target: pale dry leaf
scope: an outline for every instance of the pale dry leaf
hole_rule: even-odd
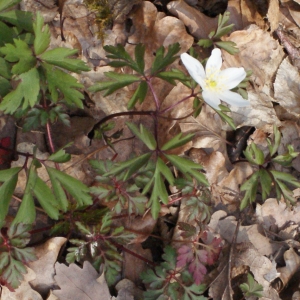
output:
[[[279,2],[276,0],[270,0],[269,2],[269,6],[267,14],[268,22],[269,20],[270,28],[271,32],[273,32],[278,28],[279,24]]]
[[[63,237],[55,237],[50,239],[43,244],[35,247],[35,252],[38,260],[29,263],[29,267],[35,272],[36,278],[30,281],[31,286],[42,295],[45,296],[48,294],[49,290],[55,286],[54,273],[55,275],[54,265],[57,259],[60,250],[62,246],[66,241],[67,239]]]
[[[116,287],[115,287],[118,293],[116,300],[125,300],[142,299],[143,297],[143,291],[136,287],[136,286],[131,280],[124,278],[116,284]]]
[[[250,270],[254,276],[254,278],[257,282],[263,286],[263,295],[260,299],[268,300],[272,299],[273,300],[280,300],[278,293],[271,287],[269,282],[263,277],[269,273],[272,268],[272,262],[258,251],[250,246],[245,244],[238,247],[238,251],[235,252],[233,256],[233,261],[232,265],[236,267],[245,266],[249,266]]]
[[[300,4],[294,1],[281,0],[281,3],[286,7],[287,7],[290,14],[296,24],[300,27],[300,15],[299,17]]]
[[[278,272],[280,273],[279,277],[283,284],[282,288],[286,287],[289,282],[295,273],[296,273],[300,266],[300,257],[295,252],[293,249],[294,248],[291,248],[286,251],[285,250],[284,256],[285,266],[286,267],[278,268]]]
[[[111,299],[111,298],[107,284],[105,282],[99,283],[97,279],[99,275],[91,264],[87,261],[85,261],[82,269],[75,264],[70,264],[69,267],[63,264],[56,263],[55,266],[56,272],[55,279],[61,290],[54,290],[53,293],[61,300],[107,300]]]
[[[282,61],[282,62],[278,70],[274,84],[274,89],[275,101],[277,102],[290,113],[298,117],[300,116],[300,89],[299,91],[300,77],[297,68],[290,64],[288,57]]]
[[[237,31],[233,32],[226,40],[234,42],[239,50],[239,53],[233,56],[224,51],[223,50],[224,68],[233,67],[243,67],[247,70],[252,70],[253,74],[251,77],[251,81],[267,93],[272,89],[273,78],[284,56],[284,53],[282,48],[276,40],[267,32],[252,24],[247,30]],[[264,43],[260,42],[264,40]]]
[[[179,18],[185,25],[189,30],[190,33],[195,37],[199,39],[201,38],[205,38],[209,35],[210,31],[214,30],[217,26],[217,18],[211,18],[205,15],[195,8],[191,7],[184,1],[172,1],[168,3],[167,7],[170,13]]]
[[[239,231],[237,235],[236,242],[237,244],[244,243],[252,244],[254,249],[262,255],[272,255],[279,249],[280,245],[272,243],[270,241],[266,236],[262,234],[261,226],[257,224],[246,226],[240,226]],[[233,238],[237,222],[233,216],[219,221],[217,231],[221,236],[222,238],[231,243]]]
[[[32,288],[29,282],[35,279],[36,275],[34,271],[30,268],[26,267],[27,271],[27,273],[25,274],[20,286],[13,292],[9,291],[8,287],[2,286],[1,287],[1,299],[6,300],[41,300],[43,299],[41,295],[36,291]]]
[[[281,201],[278,202],[276,198],[269,198],[261,205],[257,203],[256,210],[256,215],[259,221],[264,228],[268,230],[272,227],[276,226],[280,228],[285,225],[287,221],[293,222],[300,225],[300,206],[298,203],[292,210],[287,206],[285,202]]]

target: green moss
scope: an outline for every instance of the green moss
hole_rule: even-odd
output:
[[[90,11],[94,12],[96,17],[95,21],[98,27],[98,38],[102,40],[103,41],[105,34],[105,29],[107,29],[111,24],[112,26],[113,18],[113,14],[109,6],[109,0],[86,0],[84,1]]]

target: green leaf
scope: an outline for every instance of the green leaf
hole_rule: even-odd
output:
[[[283,166],[287,167],[291,166],[292,162],[293,159],[299,156],[299,152],[295,152],[293,147],[292,145],[287,145],[288,151],[289,152],[283,155],[279,155],[273,158],[272,161],[273,162],[277,163]]]
[[[191,176],[195,178],[198,182],[203,184],[207,187],[209,185],[207,180],[204,174],[197,171],[202,169],[202,166],[193,162],[190,160],[174,155],[170,155],[164,154],[167,159],[179,170],[186,176],[190,175]]]
[[[174,185],[175,178],[170,170],[163,161],[160,157],[157,158],[156,169],[166,178],[170,185]]]
[[[0,199],[1,197],[0,206],[0,222],[4,221],[6,216],[8,212],[9,206],[10,201],[15,189],[17,182],[18,178],[18,174],[22,168],[18,167],[0,171],[0,181],[5,183],[1,184],[0,191]]]
[[[66,153],[64,149],[59,149],[59,150],[52,154],[48,157],[48,160],[53,161],[57,163],[64,163],[70,160],[71,159],[71,155],[68,153]],[[65,148],[70,146],[70,143],[64,147]]]
[[[215,110],[219,115],[223,121],[227,123],[233,130],[236,130],[236,127],[232,118],[225,114],[223,111]],[[220,104],[219,108],[221,106]]]
[[[77,53],[77,49],[59,48],[55,48],[53,49],[43,53],[39,58],[45,62],[51,65],[54,65],[72,72],[80,73],[82,71],[89,71],[90,69],[83,61],[79,59],[74,59],[68,58],[66,57],[71,56]]]
[[[207,48],[211,47],[213,45],[213,41],[210,39],[200,39],[197,43],[198,45],[202,47]]]
[[[229,41],[217,41],[219,42],[215,42],[215,45],[222,49],[223,49],[229,53],[229,54],[234,55],[238,53],[239,53],[239,49],[236,47],[236,43]]]
[[[151,72],[153,74],[157,73],[157,72],[161,71],[166,67],[172,63],[177,59],[177,56],[175,56],[180,50],[180,44],[178,43],[174,43],[176,44],[173,44],[168,47],[168,51],[165,57],[164,55],[165,49],[162,45],[156,52],[156,56],[154,61],[152,65]]]
[[[0,48],[0,54],[5,55],[5,59],[10,62],[17,62],[12,68],[11,72],[14,74],[20,74],[24,73],[28,71],[36,65],[36,58],[34,57],[32,52],[27,43],[21,40],[15,39],[14,40],[14,44],[7,44],[3,47]]]
[[[39,11],[36,16],[36,19],[33,25],[34,35],[35,33],[34,46],[34,50],[36,55],[39,55],[45,51],[48,47],[50,43],[50,33],[48,24],[44,26],[44,19],[40,14]],[[43,25],[44,29],[43,31]]]
[[[77,81],[77,79],[70,75],[50,65],[43,63],[42,65],[46,73],[46,78],[47,78],[49,93],[50,91],[52,99],[56,104],[59,95],[58,91],[59,89],[64,96],[64,100],[70,105],[75,105],[78,107],[83,109],[83,105],[82,101],[84,98],[83,94],[76,89],[79,88],[83,88],[83,85]]]
[[[283,181],[294,186],[298,188],[300,188],[300,183],[293,175],[286,173],[285,173],[278,171],[272,170],[270,171],[273,176],[276,182],[277,181]]]
[[[11,79],[12,75],[11,71],[11,67],[10,65],[4,58],[0,57],[0,76],[4,77],[6,79]]]
[[[263,293],[263,286],[259,284],[254,280],[253,276],[249,273],[247,275],[247,283],[240,284],[239,286],[242,291],[246,297],[261,297],[263,296],[262,291]]]
[[[131,84],[135,82],[140,81],[140,78],[134,75],[126,74],[121,74],[114,72],[105,72],[105,75],[110,78],[115,79],[112,81],[105,81],[97,83],[87,89],[92,92],[96,92],[100,91],[107,90],[104,94],[104,96],[107,96],[111,94],[117,90],[121,88]]]
[[[1,12],[0,15],[0,20],[7,22],[20,28],[25,30],[31,32],[33,31],[33,27],[32,18],[33,16],[31,12],[28,12],[16,10],[9,10],[11,11]]]
[[[281,134],[276,125],[273,126],[274,138],[274,142],[272,143],[270,139],[267,139],[269,151],[270,151],[270,156],[272,157],[277,151],[279,147],[281,139]]]
[[[62,187],[77,201],[79,207],[80,206],[90,205],[93,203],[92,198],[89,193],[89,188],[84,184],[80,181],[69,175],[50,167],[46,167],[48,173],[51,179],[52,185],[55,180],[57,180]],[[58,197],[60,195],[62,190],[58,187],[58,184],[54,184],[56,188],[56,190],[53,186],[54,192],[56,192]],[[61,205],[63,210],[66,206],[66,205],[65,201]]]
[[[23,110],[29,107],[33,107],[36,103],[38,101],[38,97],[40,88],[40,80],[38,71],[34,68],[29,71],[18,76],[18,79],[20,79],[20,82],[15,90],[12,91],[5,96],[0,104],[0,110],[4,111],[7,114],[13,114],[21,105]]]
[[[58,205],[57,201],[55,197],[49,187],[43,182],[41,178],[37,177],[33,189],[33,193],[36,197],[43,208],[50,218],[57,220],[59,216]]]
[[[259,180],[262,190],[262,197],[264,201],[269,195],[272,188],[272,179],[269,173],[269,172],[264,169],[261,169],[257,172],[259,172],[259,176],[260,180]]]
[[[141,74],[145,73],[144,72],[145,63],[144,60],[145,49],[145,45],[141,44],[138,44],[135,48],[135,58],[138,68],[138,72]]]
[[[170,71],[158,72],[160,73],[156,74],[156,77],[158,77],[174,85],[176,85],[175,79],[176,80],[180,80],[178,81],[184,82],[189,81],[190,78],[184,73],[178,70],[174,69]]]
[[[32,224],[35,220],[36,214],[33,196],[32,195],[32,191],[34,188],[35,183],[37,178],[36,169],[33,163],[32,163],[30,167],[27,181],[26,186],[22,200],[21,204],[19,208],[16,216],[12,223],[14,225],[19,224],[17,223]]]
[[[124,60],[130,63],[133,63],[133,61],[129,54],[126,51],[124,47],[120,44],[116,45],[118,46],[107,45],[103,47],[106,52],[110,53],[112,54],[106,56],[109,58],[118,59],[120,59]]]
[[[135,124],[128,122],[126,122],[126,124],[133,133],[152,151],[156,149],[157,145],[156,141],[152,133],[145,127],[141,124],[140,125],[140,130]]]
[[[0,76],[0,96],[3,97],[7,95],[12,88],[10,83],[11,82],[6,79]]]
[[[243,152],[247,160],[251,163],[257,165],[263,165],[265,161],[264,155],[263,151],[259,149],[255,143],[251,143],[251,144],[247,146],[246,150],[244,151]]]
[[[0,46],[3,46],[7,43],[13,43],[13,39],[17,36],[15,36],[13,28],[8,26],[4,23],[0,21]]]
[[[2,11],[15,5],[21,2],[21,0],[1,0],[0,3],[0,11]]]
[[[246,191],[246,192],[242,200],[241,199],[240,210],[242,210],[248,206],[250,204],[256,200],[256,196],[258,183],[259,172],[257,171],[247,180],[244,182],[240,188],[240,191]]]
[[[186,136],[182,137],[182,133],[180,133],[177,135],[162,146],[161,150],[164,151],[171,150],[186,144],[188,142],[192,140],[194,136],[194,134],[187,134]]]
[[[142,103],[144,100],[147,94],[148,89],[148,85],[147,82],[143,81],[139,83],[139,85],[135,92],[129,101],[127,105],[128,109],[130,109],[134,108],[134,107],[138,100],[139,100],[139,103]]]
[[[103,175],[103,176],[107,176],[116,175],[127,169],[129,169],[128,170],[124,179],[125,180],[131,176],[132,174],[138,170],[144,165],[148,162],[152,154],[153,153],[146,153],[142,155],[126,161],[124,162],[122,162],[115,166],[108,172]]]

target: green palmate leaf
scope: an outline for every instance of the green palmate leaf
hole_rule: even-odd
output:
[[[176,54],[180,51],[180,44],[178,43],[174,43],[176,44],[173,44],[168,47],[168,51],[166,55],[164,57],[165,48],[162,46],[157,50],[155,59],[152,66],[151,70],[152,74],[154,74],[158,72],[163,70],[166,67],[175,61],[177,58]]]
[[[240,210],[242,210],[248,206],[250,204],[255,201],[256,197],[258,182],[258,178],[260,174],[257,170],[247,181],[244,182],[240,188],[240,191],[246,191],[246,192],[242,200],[241,199]]]
[[[65,196],[61,196],[63,191],[62,187],[76,200],[79,206],[91,205],[93,202],[91,197],[89,193],[89,188],[84,184],[80,181],[69,175],[50,167],[46,167],[48,173],[53,187],[54,192],[58,200],[60,200],[61,209],[65,210],[68,204],[67,200],[66,200]],[[60,196],[64,197],[62,199],[58,198]]]
[[[33,25],[34,35],[35,33],[34,46],[34,50],[36,55],[39,55],[45,51],[48,47],[50,43],[50,35],[49,26],[47,25],[46,24],[43,31],[44,21],[44,20],[40,13],[37,13],[36,18],[36,20]]]
[[[127,169],[128,169],[125,176],[124,175],[124,180],[127,180],[132,174],[138,170],[148,162],[152,154],[153,153],[147,153],[129,160],[124,162],[122,162],[115,166],[108,172],[103,175],[106,176],[116,175]]]
[[[261,169],[257,172],[259,172],[259,177],[258,182],[259,180],[262,190],[262,197],[264,201],[269,195],[272,188],[272,179],[269,173],[269,172],[264,169]]]
[[[178,81],[185,82],[190,80],[190,79],[186,74],[178,70],[174,69],[170,71],[168,71],[160,72],[155,76],[165,80],[170,83],[174,85],[176,85],[175,79],[176,80],[180,80]]]
[[[0,96],[3,97],[7,95],[12,88],[9,80],[6,79],[0,76]]]
[[[167,180],[170,185],[174,185],[175,178],[170,170],[159,156],[157,159],[156,168]]]
[[[15,225],[19,223],[28,224],[32,224],[35,220],[36,214],[33,196],[33,191],[37,178],[36,168],[34,165],[34,161],[33,161],[30,167],[26,184],[26,186],[20,207],[19,208],[16,216],[12,223],[14,225]]]
[[[4,46],[7,43],[13,43],[13,39],[16,37],[14,32],[13,28],[8,26],[4,23],[0,21],[0,46]]]
[[[222,16],[220,13],[218,20],[218,26],[217,31],[214,35],[214,38],[220,38],[230,32],[234,26],[234,24],[229,25],[225,26],[224,25],[228,22],[230,14],[229,12],[225,12]]]
[[[247,275],[248,282],[239,285],[240,288],[246,297],[252,297],[250,296],[258,297],[262,297],[263,287],[263,286],[259,284],[254,280],[253,276],[249,273]]]
[[[14,39],[14,45],[12,44],[7,44],[3,47],[0,48],[0,54],[4,55],[4,57],[7,61],[12,62],[17,62],[12,68],[11,72],[14,74],[21,74],[28,71],[36,65],[36,59],[33,54],[26,42],[22,41],[23,40]]]
[[[293,147],[292,145],[287,145],[288,151],[289,152],[283,155],[279,155],[273,158],[272,161],[273,162],[277,163],[283,166],[287,167],[291,166],[292,162],[293,159],[299,156],[299,152],[295,152]]]
[[[11,79],[12,75],[11,71],[11,67],[10,65],[4,58],[0,57],[0,76],[1,76],[7,79]],[[0,29],[1,31],[1,27]]]
[[[148,86],[147,82],[143,81],[139,83],[139,85],[135,92],[129,101],[127,105],[128,109],[133,109],[138,100],[141,104],[144,100],[147,94],[148,88]]]
[[[72,50],[67,48],[55,48],[53,49],[43,53],[44,54],[40,55],[40,59],[47,63],[51,65],[54,65],[72,72],[80,73],[82,71],[89,71],[90,69],[83,61],[79,59],[74,59],[68,58],[66,57],[71,56],[77,53],[76,49]]]
[[[22,1],[20,0],[1,0],[0,3],[0,11],[2,11],[15,5],[19,3],[20,2]]]
[[[169,141],[162,146],[161,150],[165,151],[173,149],[181,146],[192,140],[194,136],[194,134],[187,134],[186,136],[182,137],[182,133],[180,133],[177,135]]]
[[[83,85],[78,82],[74,77],[50,65],[43,63],[42,65],[45,71],[48,84],[48,88],[52,98],[53,102],[57,102],[59,95],[58,90],[64,95],[64,100],[70,105],[75,105],[80,108],[83,108],[82,100],[84,97],[82,93],[77,90],[77,88],[83,88]]]
[[[222,49],[223,49],[229,53],[229,54],[234,55],[238,53],[239,51],[240,50],[236,47],[236,43],[229,41],[217,41],[219,42],[215,42],[216,46],[217,46]]]
[[[68,152],[67,154],[64,149],[59,149],[59,150],[52,154],[48,157],[48,160],[53,161],[59,163],[64,163],[70,160],[71,158],[71,156]],[[63,147],[66,148],[70,146],[72,144],[70,143],[67,145]]]
[[[155,139],[152,133],[145,127],[141,124],[140,125],[140,129],[138,129],[138,127],[132,123],[128,122],[126,122],[126,124],[129,128],[150,150],[155,150],[157,146],[156,140]]]
[[[223,111],[215,110],[215,112],[217,112],[223,121],[227,123],[233,130],[236,130],[236,127],[232,118],[225,114]],[[221,105],[218,106],[221,107]]]
[[[115,79],[112,81],[106,81],[97,83],[89,88],[89,91],[94,92],[102,91],[104,90],[108,90],[104,93],[104,97],[111,94],[115,91],[121,88],[131,84],[135,82],[140,81],[140,78],[134,75],[126,74],[121,74],[113,72],[106,72],[105,75],[110,78]]]
[[[144,58],[145,50],[145,45],[141,44],[138,44],[135,48],[135,58],[138,69],[137,71],[141,74],[145,73],[144,72],[145,64]]]
[[[0,222],[4,221],[6,216],[8,212],[9,206],[10,201],[16,186],[18,178],[18,174],[22,168],[18,167],[0,171],[0,181],[4,183],[0,186],[0,199],[1,197],[0,206]]]
[[[54,195],[48,186],[38,177],[37,176],[35,184],[33,188],[33,193],[38,200],[42,207],[48,215],[51,218],[57,220],[59,216],[58,203]]]
[[[106,52],[110,53],[111,54],[106,56],[109,58],[118,59],[121,59],[129,62],[132,63],[133,61],[129,54],[126,51],[124,47],[120,44],[119,43],[116,47],[114,46],[108,45],[103,47]]]
[[[211,47],[213,45],[213,41],[210,39],[200,39],[197,43],[198,45],[202,47],[207,48]]]
[[[11,24],[16,26],[21,29],[31,32],[33,31],[33,27],[32,18],[33,16],[31,12],[28,12],[16,10],[9,10],[11,11],[1,12],[0,15],[0,20]]]
[[[20,75],[17,77],[20,81],[16,89],[12,91],[5,96],[0,104],[0,110],[1,110],[8,114],[13,114],[18,108],[22,106],[22,109],[26,109],[26,108],[34,106],[38,100],[38,96],[40,87],[40,80],[38,71],[34,68],[29,71]]]
[[[247,146],[246,150],[243,152],[247,160],[251,163],[257,165],[263,165],[265,161],[264,155],[263,151],[259,149],[255,143],[251,143],[251,144]]]
[[[277,151],[279,147],[281,139],[281,134],[276,125],[273,126],[274,138],[274,142],[272,143],[270,139],[267,139],[269,151],[270,151],[270,156],[272,157]]]
[[[186,176],[190,175],[191,176],[195,178],[198,182],[203,184],[207,186],[209,185],[207,180],[204,174],[197,171],[202,169],[202,166],[193,162],[190,160],[174,155],[170,155],[164,154],[167,159],[179,170]]]

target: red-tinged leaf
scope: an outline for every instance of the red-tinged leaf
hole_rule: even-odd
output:
[[[209,247],[206,248],[207,254],[207,264],[210,265],[214,264],[218,259],[221,251],[222,250],[222,246],[220,245],[222,242],[222,240],[223,239],[214,237],[212,241],[209,242],[208,239],[207,232],[205,232],[201,238],[204,243]]]
[[[180,267],[179,268],[184,266],[192,261],[194,257],[193,253],[192,248],[186,245],[182,245],[177,251],[179,255],[177,257],[177,262],[176,267]]]
[[[189,271],[192,275],[196,285],[199,285],[203,280],[204,276],[207,272],[207,270],[204,264],[207,260],[207,251],[205,250],[197,250],[195,254],[195,258],[194,259],[189,266]]]

